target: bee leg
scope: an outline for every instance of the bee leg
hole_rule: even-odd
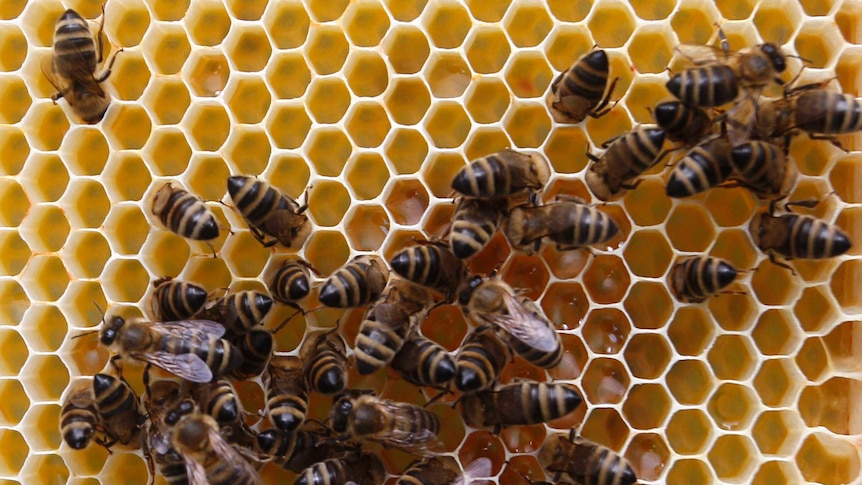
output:
[[[594,109],[587,113],[591,117],[596,119],[601,117],[605,115],[609,112],[618,104],[619,100],[614,101],[613,105],[612,105],[606,109],[604,108],[610,103],[610,98],[618,81],[619,81],[620,77],[616,77],[611,83],[604,98],[600,102]]]
[[[813,140],[823,140],[828,141],[839,149],[845,152],[845,153],[849,153],[850,150],[844,147],[837,138],[833,135],[824,135],[809,133],[809,138]]]
[[[105,3],[101,3],[101,17],[100,22],[99,29],[95,37],[96,48],[97,54],[97,64],[101,64],[103,57],[103,49],[102,36],[104,28],[105,10]]]
[[[278,242],[276,239],[269,241],[265,241],[266,237],[260,230],[254,227],[250,226],[249,225],[249,229],[253,237],[260,243],[261,243],[264,248],[274,247]]]
[[[278,325],[271,333],[275,334],[279,331],[297,315],[301,313],[305,314],[305,312],[295,304],[289,302],[288,305],[297,309],[297,311],[292,314],[285,320]]]
[[[555,201],[559,201],[570,202],[585,205],[588,203],[582,198],[577,196],[566,194],[559,194],[555,197]]]
[[[643,179],[641,178],[637,178],[633,183],[625,184],[621,184],[620,187],[627,190],[633,190],[637,188],[643,181]]]
[[[774,253],[770,252],[769,255],[769,260],[774,264],[777,266],[784,268],[790,271],[793,276],[797,276],[797,273],[795,271],[789,264],[782,262],[776,260]]]
[[[105,449],[109,455],[112,455],[113,453],[110,447],[114,445],[117,441],[116,439],[112,440],[107,440],[100,438],[96,437],[94,441]]]
[[[585,152],[587,158],[593,162],[597,162],[596,163],[600,161],[600,158],[597,156],[593,154],[588,150]]]
[[[112,53],[111,58],[109,62],[107,68],[103,69],[102,74],[95,80],[99,83],[104,82],[110,75],[114,64],[119,53],[123,52],[124,48],[121,48]]]
[[[426,403],[423,407],[426,408],[433,404],[444,396],[450,394],[452,394],[452,391],[448,389],[444,389],[439,393],[437,394],[428,401]]]
[[[717,29],[717,31],[720,41],[721,48],[725,55],[725,59],[727,59],[730,53],[729,42],[723,30],[717,21],[714,25]]]

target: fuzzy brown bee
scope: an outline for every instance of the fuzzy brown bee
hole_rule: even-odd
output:
[[[451,184],[453,190],[467,197],[482,198],[504,198],[527,191],[535,191],[541,189],[547,181],[550,173],[547,163],[539,154],[523,154],[510,149],[502,151],[474,160],[455,175]]]
[[[152,213],[159,218],[162,224],[171,231],[185,238],[205,241],[217,238],[219,234],[219,226],[213,213],[205,204],[203,200],[181,188],[174,187],[171,183],[167,183],[155,193],[152,206]]]
[[[558,433],[548,437],[539,452],[539,461],[548,471],[556,475],[555,481],[559,481],[560,475],[564,473],[579,483],[594,485],[634,485],[637,481],[637,477],[630,465],[623,457],[606,447],[577,436],[572,429],[570,434]]]
[[[466,266],[444,244],[432,243],[423,243],[409,246],[396,253],[390,261],[391,267],[397,274],[414,283],[437,290],[446,295],[447,302],[453,300],[456,290],[466,275]]]
[[[760,198],[769,198],[787,195],[799,176],[795,164],[788,161],[782,149],[770,143],[761,141],[752,141],[734,147],[731,151],[730,161],[733,168],[742,185],[748,188]]]
[[[655,128],[637,127],[632,131],[603,144],[607,149],[601,157],[597,157],[589,153],[586,154],[593,162],[590,166],[585,176],[586,182],[591,192],[600,200],[607,201],[622,195],[623,191],[636,187],[631,181],[656,164],[663,158],[662,146],[665,138],[665,131]]]
[[[316,426],[310,427],[311,422],[307,422],[304,426],[294,432],[288,433],[275,428],[263,431],[257,435],[257,446],[260,451],[288,470],[299,473],[315,464],[336,456],[343,456],[356,448],[348,443],[337,440],[331,436],[331,432],[320,423]]]
[[[339,393],[345,388],[347,380],[347,369],[346,347],[336,328],[329,331],[320,331],[307,334],[300,350],[300,357],[304,365],[303,373],[310,388],[316,392],[328,395]]]
[[[149,467],[150,475],[154,476],[155,468],[158,468],[159,473],[168,485],[189,485],[184,458],[172,447],[169,427],[164,421],[167,412],[179,401],[181,392],[179,384],[173,381],[159,381],[150,385],[149,372],[144,372],[145,395],[143,402],[147,412],[148,418],[144,424],[145,438],[142,442],[143,452]]]
[[[86,123],[93,124],[102,120],[111,102],[111,97],[99,85],[109,77],[117,55],[122,49],[114,52],[106,67],[97,75],[97,70],[102,63],[103,49],[101,38],[104,22],[104,5],[99,31],[94,38],[87,21],[72,9],[66,10],[56,22],[53,40],[53,55],[46,60],[42,67],[43,72],[58,92],[51,97],[54,102],[60,98],[65,98],[73,112]]]
[[[552,83],[548,103],[555,120],[561,123],[579,123],[589,116],[597,119],[611,110],[606,108],[619,77],[615,78],[608,89],[609,67],[608,56],[604,50],[597,49],[579,58],[567,71],[560,74]],[[607,95],[604,94],[607,87]]]
[[[493,199],[489,200],[479,199],[461,198],[458,202],[453,215],[449,241],[453,254],[460,259],[468,259],[483,249],[494,235],[501,223],[506,204],[505,199]]]
[[[176,321],[188,319],[197,313],[205,305],[207,293],[203,288],[193,284],[168,277],[157,279],[153,284],[154,289],[151,301],[151,310],[157,320],[166,321]]]
[[[366,375],[386,366],[400,349],[404,343],[404,339],[411,328],[411,319],[409,314],[396,304],[383,302],[377,304],[369,309],[359,328],[359,332],[354,346],[357,369],[360,375]]]
[[[669,197],[687,197],[707,190],[725,181],[730,175],[732,171],[730,142],[724,138],[714,138],[697,145],[692,149],[674,166],[666,185],[666,192]]]
[[[207,302],[201,312],[197,314],[198,318],[216,321],[224,326],[231,341],[236,337],[244,335],[249,331],[261,325],[272,307],[272,300],[268,295],[252,290],[248,290],[228,294],[222,297]]]
[[[138,396],[122,376],[102,373],[96,373],[93,379],[93,393],[95,405],[106,436],[111,440],[115,440],[121,444],[133,447],[138,447],[141,441],[138,440],[142,418]]]
[[[297,302],[305,297],[309,294],[311,289],[310,276],[310,271],[317,273],[305,260],[296,259],[286,261],[281,265],[277,271],[273,274],[268,286],[273,299],[277,301],[299,309]]]
[[[332,458],[318,463],[302,471],[293,485],[348,485],[352,484],[359,485],[379,485],[384,483],[386,474],[384,466],[378,457],[373,454],[365,453],[361,454],[351,454],[341,458]]]
[[[273,334],[267,330],[251,330],[236,341],[236,347],[243,356],[241,364],[233,371],[232,375],[237,378],[243,380],[262,374],[268,365],[274,349],[274,341]]]
[[[72,448],[78,450],[85,449],[94,438],[98,429],[100,429],[100,421],[94,401],[92,380],[84,379],[79,379],[72,384],[64,401],[60,416],[60,432],[65,442]]]
[[[462,415],[466,424],[475,427],[495,427],[543,423],[566,416],[577,408],[582,402],[582,398],[574,388],[563,384],[552,384],[533,382],[521,382],[500,387],[496,389],[465,395],[460,400]]]
[[[727,262],[718,258],[706,257],[690,257],[676,264],[671,268],[668,278],[669,287],[678,301],[693,303],[701,302],[720,291],[732,282],[737,277],[737,271]]]
[[[679,101],[666,101],[655,106],[654,115],[657,124],[665,133],[667,140],[678,141],[690,145],[699,144],[712,128],[713,123],[709,116],[703,110],[696,107],[687,105]]]
[[[394,357],[391,363],[391,367],[400,373],[405,380],[417,386],[426,386],[438,388],[442,388],[455,376],[455,365],[447,350],[435,342],[419,334],[415,334],[406,340],[399,351]]]
[[[487,389],[493,386],[503,368],[513,357],[507,345],[498,338],[490,327],[483,326],[475,329],[466,337],[459,350],[455,360],[456,375],[455,384],[458,389],[463,392],[475,392]]]
[[[264,378],[264,385],[266,392],[266,405],[268,417],[279,430],[287,432],[295,431],[304,420],[308,409],[308,392],[303,372],[303,362],[295,356],[274,356],[271,361]]]
[[[774,211],[775,200],[770,205],[769,211],[757,214],[753,217],[749,225],[749,231],[756,246],[762,250],[770,254],[770,259],[774,260],[774,252],[791,259],[795,258],[808,259],[820,259],[838,256],[848,251],[852,244],[846,233],[836,226],[810,216],[791,213],[775,216]]]
[[[337,270],[325,281],[320,290],[319,299],[321,303],[327,306],[340,308],[361,306],[370,303],[379,297],[386,286],[389,276],[389,270],[384,260],[377,255],[361,255],[354,258],[345,265]]]
[[[230,176],[227,185],[229,194],[236,207],[248,224],[252,235],[267,248],[279,243],[288,248],[297,248],[303,244],[310,231],[307,219],[304,213],[307,209],[307,204],[301,206],[295,201],[267,183],[249,176]],[[272,237],[274,240],[266,241],[266,237]]]
[[[531,254],[538,251],[544,238],[554,242],[559,251],[571,250],[608,241],[619,233],[619,227],[610,216],[575,199],[559,196],[554,203],[541,206],[520,206],[512,209],[506,223],[505,234],[513,248]]]

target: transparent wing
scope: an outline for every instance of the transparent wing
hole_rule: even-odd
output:
[[[552,352],[558,348],[558,337],[553,328],[536,311],[532,311],[524,306],[515,295],[507,293],[503,295],[506,313],[497,313],[482,315],[481,318],[492,324],[497,325],[525,344],[543,352]]]
[[[453,485],[467,485],[471,479],[491,476],[493,465],[492,461],[486,457],[479,457],[465,467],[463,473],[459,475],[453,483]]]
[[[153,364],[179,377],[192,382],[203,383],[212,381],[213,376],[212,371],[202,359],[195,354],[175,354],[162,351],[154,351],[156,352],[136,353],[132,353],[131,356],[139,360]]]
[[[164,322],[153,322],[153,326],[157,331],[183,338],[190,338],[197,337],[205,340],[209,336],[220,338],[225,334],[225,327],[220,323],[210,320],[180,320],[182,321]]]
[[[205,470],[202,464],[199,463],[184,453],[183,458],[185,464],[187,475],[189,485],[209,485]]]
[[[213,448],[214,454],[234,466],[243,470],[241,476],[250,478],[252,480],[250,483],[262,485],[262,480],[257,471],[242,455],[225,440],[216,428],[210,428],[208,431],[208,436]]]
[[[61,95],[65,94],[68,90],[69,86],[68,80],[58,74],[55,69],[53,61],[53,55],[46,55],[41,62],[41,70],[45,76],[58,92]]]
[[[732,52],[728,53],[726,58],[724,51],[718,47],[706,45],[695,45],[683,44],[675,47],[677,54],[683,57],[696,66],[700,66],[726,62],[733,54]]]

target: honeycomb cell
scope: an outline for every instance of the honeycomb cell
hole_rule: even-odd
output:
[[[678,360],[671,368],[665,378],[665,383],[677,402],[684,405],[697,405],[703,403],[712,391],[715,384],[713,376],[705,363],[699,360]]]
[[[230,32],[224,42],[225,51],[229,60],[233,62],[233,69],[244,72],[259,72],[265,68],[272,52],[272,48],[263,28],[254,24],[241,25],[237,24],[232,26]]]
[[[766,305],[785,305],[797,299],[799,294],[800,289],[797,284],[793,275],[789,270],[764,261],[751,276],[751,287],[757,299],[762,303]]]
[[[383,106],[376,102],[372,101],[366,101],[367,102],[354,103],[347,117],[345,126],[355,145],[365,148],[374,148],[382,144],[391,127],[387,114]]]
[[[670,485],[680,485],[694,483],[713,483],[715,479],[713,474],[707,464],[699,459],[681,459],[674,462],[669,471],[667,477],[667,483]]]
[[[62,141],[69,129],[69,120],[61,107],[50,103],[41,103],[34,106],[29,112],[24,125],[25,132],[32,147],[45,151],[50,151],[57,150],[61,145]],[[16,122],[19,120],[15,120],[11,122]]]
[[[798,445],[801,429],[803,425],[797,413],[783,410],[765,411],[758,417],[751,430],[752,436],[761,452],[766,455],[789,455]]]
[[[390,35],[384,41],[384,50],[394,71],[399,74],[414,74],[421,70],[429,55],[430,49],[426,37],[420,29],[412,26],[402,26],[392,30]]]
[[[370,1],[363,1],[359,2],[352,2],[345,13],[342,21],[347,34],[353,44],[362,47],[374,47],[378,45],[389,29],[390,25],[389,19],[381,4]]]
[[[642,230],[632,235],[623,254],[629,268],[635,275],[649,277],[661,277],[669,267],[673,253],[665,237],[661,232],[652,230]]]
[[[423,23],[426,31],[432,42],[436,47],[444,49],[453,49],[459,47],[463,42],[471,27],[472,22],[465,8],[458,2],[442,2],[432,3],[432,7],[425,12]]]
[[[615,450],[621,449],[626,441],[630,431],[629,427],[616,409],[599,407],[590,411],[580,431],[580,435],[590,440],[608,447]],[[579,413],[581,408],[574,413]]]
[[[52,39],[56,20],[63,14],[64,10],[62,4],[44,3],[32,3],[23,13],[20,20],[22,26],[24,26],[25,33],[30,35],[31,43],[41,47],[48,47],[52,45]]]
[[[54,454],[43,454],[41,455],[31,455],[22,469],[19,476],[26,483],[48,483],[54,480],[58,480],[64,483],[68,480],[70,473],[61,456]],[[56,433],[58,442],[51,450],[52,452],[59,444],[59,433]],[[54,418],[59,418],[59,411],[56,412]],[[55,426],[56,420],[49,425],[53,428]],[[49,426],[47,419],[43,426]]]
[[[309,198],[309,212],[317,225],[329,227],[337,225],[339,223],[350,206],[350,196],[347,190],[341,183],[327,180],[316,182]]]
[[[191,3],[188,14],[184,18],[184,22],[192,42],[198,45],[205,46],[216,46],[222,43],[231,28],[231,21],[223,3],[214,1],[197,1]]]
[[[190,95],[187,87],[180,78],[164,76],[151,79],[142,96],[141,103],[148,107],[155,122],[160,125],[172,125],[180,122],[190,104]]]
[[[0,348],[3,352],[0,355],[0,368],[3,376],[17,376],[28,359],[29,353],[26,343],[18,332],[10,329],[0,329]]]
[[[471,32],[466,42],[465,52],[470,65],[475,72],[482,74],[491,74],[499,72],[505,64],[511,53],[510,47],[504,31],[498,25],[477,25]]]
[[[568,329],[580,327],[583,323],[589,307],[589,302],[581,285],[577,283],[557,282],[547,287],[541,303],[547,317],[562,329]]]
[[[138,455],[130,453],[126,453],[120,454],[116,453],[109,456],[101,472],[101,476],[110,477],[124,477],[124,481],[129,485],[146,485],[149,481],[147,466],[143,459]]]
[[[511,59],[505,74],[506,83],[516,97],[523,98],[535,98],[543,95],[553,79],[553,73],[544,58],[540,54],[532,52],[517,52]]]
[[[635,385],[630,389],[623,406],[623,413],[628,423],[632,428],[642,430],[660,428],[666,420],[670,411],[671,403],[670,397],[664,387],[658,384],[645,383]]]
[[[151,79],[151,75],[143,57],[139,52],[124,52],[123,55],[119,56],[112,72],[113,85],[116,92],[117,99],[128,101],[135,101],[139,99],[144,92]]]
[[[563,24],[555,27],[549,37],[544,51],[554,70],[561,72],[566,70],[583,55],[590,51],[595,44],[591,37],[590,31],[584,25],[571,25]]]
[[[26,242],[20,235],[18,231],[12,230],[5,230],[0,233],[0,274],[7,276],[13,276],[20,273],[27,263],[31,255],[31,249]]]
[[[625,194],[624,201],[627,214],[631,217],[634,223],[642,227],[660,224],[666,219],[672,206],[670,199],[664,195],[665,187],[661,182],[655,179],[645,179],[636,190],[629,191]],[[661,245],[669,250],[666,240],[662,237]],[[633,235],[632,238],[642,233],[648,234],[652,231],[642,231]],[[634,264],[629,260],[630,265]]]
[[[245,0],[241,1],[232,1],[226,2],[232,16],[240,20],[249,21],[256,21],[261,19],[268,2],[264,0],[254,0],[252,1]]]
[[[347,161],[351,157],[352,147],[347,137],[340,129],[332,128],[322,128],[315,131],[307,141],[307,149],[308,157],[319,175],[335,177],[341,173]]]
[[[855,357],[853,339],[854,332],[858,332],[859,326],[859,322],[851,321],[846,321],[834,327],[828,334],[823,336],[822,339],[830,359],[833,369],[840,370],[854,371],[860,369],[860,362]]]
[[[298,200],[308,187],[310,176],[310,171],[307,163],[303,158],[298,155],[292,154],[279,154],[273,156],[268,165],[268,179],[270,183],[279,188],[282,192],[291,197]]]
[[[594,405],[607,404],[616,404],[621,402],[630,384],[630,377],[624,364],[618,360],[606,358],[598,358],[591,361],[585,371],[582,380],[581,385],[590,403]]]
[[[546,288],[549,280],[549,276],[548,271],[542,259],[537,256],[516,255],[509,259],[503,273],[503,280],[511,286],[518,289],[523,295],[528,297],[533,300],[539,299]]]
[[[724,259],[730,263],[734,268],[741,269],[754,268],[757,261],[759,250],[754,247],[748,234],[747,230],[739,229],[726,229],[719,232],[716,240],[712,246],[710,253],[711,256]]]
[[[674,52],[673,47],[675,40],[669,28],[665,25],[651,25],[640,28],[632,37],[628,53],[634,68],[640,73],[660,73],[666,69]],[[643,49],[643,45],[649,45],[651,49]],[[658,2],[648,2],[650,3],[661,4]]]
[[[856,281],[858,281],[859,275],[862,268],[857,260],[848,260],[841,264],[832,276],[831,287],[832,293],[839,305],[847,312],[858,312],[862,306],[862,302],[857,292],[853,289]]]
[[[186,264],[191,253],[189,245],[185,239],[168,231],[158,231],[147,238],[147,240],[141,250],[141,260],[153,275],[175,275],[180,273]]]
[[[756,303],[754,299],[751,295],[745,293],[739,294],[724,293],[709,299],[708,304],[712,315],[714,319],[724,330],[731,331],[747,331],[754,323],[759,311]]]
[[[429,85],[432,94],[437,98],[452,98],[461,96],[464,92],[470,83],[472,75],[467,63],[459,54],[448,52],[441,52],[435,54],[431,59],[426,68],[425,76]]]
[[[19,423],[30,407],[30,402],[19,379],[0,379],[0,392],[5,398],[0,403],[0,422],[5,426],[12,427]]]
[[[56,252],[62,248],[70,232],[70,226],[62,210],[57,206],[45,204],[39,204],[32,207],[27,217],[23,222],[20,228],[20,235],[35,252]]]
[[[224,194],[224,182],[230,175],[230,171],[223,158],[207,154],[201,154],[193,157],[186,174],[189,191],[197,195],[206,201],[221,199]]]
[[[230,75],[230,70],[227,60],[221,51],[214,49],[198,49],[192,54],[187,63],[187,68],[183,70],[184,76],[194,95],[202,97],[215,97],[222,93],[227,85]]]
[[[833,21],[819,20],[810,20],[804,24],[795,39],[795,48],[799,55],[810,61],[810,66],[814,68],[824,68],[832,64],[833,60],[841,51],[843,40]]]
[[[150,168],[155,175],[162,176],[175,176],[184,172],[188,166],[192,155],[192,150],[182,130],[174,126],[157,127],[153,132],[144,150],[144,160],[149,163]]]
[[[58,400],[69,382],[69,374],[66,367],[57,355],[46,354],[31,355],[21,370],[19,377],[26,390],[29,397],[35,401],[54,401]]]
[[[717,438],[708,455],[709,462],[719,479],[744,482],[749,479],[756,465],[754,445],[748,437],[743,435],[724,435]]]
[[[582,335],[586,343],[593,352],[600,354],[614,354],[621,351],[627,340],[631,329],[630,324],[625,314],[614,308],[600,308],[591,310],[582,329]]]
[[[752,482],[753,485],[766,485],[776,483],[801,483],[803,479],[798,470],[793,464],[783,461],[766,461],[759,469],[755,475]]]
[[[545,473],[535,457],[528,455],[516,455],[507,461],[506,465],[498,479],[503,483],[524,483],[523,480],[537,480],[545,478]]]
[[[665,338],[658,334],[649,334],[643,333],[634,335],[629,341],[624,352],[624,357],[633,376],[643,379],[658,379],[665,371],[672,357],[670,348]]]
[[[588,117],[585,122],[587,134],[593,144],[599,146],[623,134],[632,130],[632,122],[624,110],[616,108],[610,111],[599,120]],[[621,83],[618,83],[618,90]]]
[[[791,354],[798,346],[802,338],[798,323],[786,311],[777,309],[769,309],[761,315],[751,334],[761,354],[778,356]]]
[[[427,240],[426,239],[425,235],[416,230],[400,230],[396,229],[391,232],[383,248],[383,258],[388,261],[399,251],[405,247],[413,244],[417,241]],[[460,338],[458,342],[460,344]]]
[[[804,477],[807,481],[830,485],[850,482],[858,478],[860,467],[858,452],[854,445],[844,438],[833,437],[825,434],[815,432],[806,437],[795,456],[795,463]]]
[[[715,393],[711,396],[707,407],[710,416],[719,429],[730,431],[740,431],[748,428],[757,411],[757,397],[749,387],[733,383],[724,383],[716,389]]]
[[[228,268],[234,276],[245,278],[255,278],[260,275],[268,259],[270,252],[269,248],[265,248],[248,232],[237,232],[226,240],[221,252],[222,257],[225,258]]]
[[[236,122],[250,124],[260,123],[266,114],[272,102],[267,87],[262,78],[255,76],[234,76],[229,83],[224,94],[224,98]]]
[[[455,148],[461,145],[465,140],[470,131],[471,125],[470,120],[460,102],[450,101],[439,101],[429,112],[424,122],[425,127],[435,146],[439,148]]]
[[[272,149],[265,131],[257,125],[240,125],[232,127],[230,136],[225,145],[224,150],[225,157],[228,162],[232,163],[238,173],[245,174],[258,174],[264,171],[270,157]]]
[[[104,221],[103,228],[106,234],[117,236],[108,238],[112,250],[120,254],[130,255],[137,254],[144,242],[150,230],[150,223],[141,211],[135,204],[130,204],[115,205],[110,211]]]
[[[20,225],[30,207],[30,203],[27,196],[22,187],[13,179],[0,180],[0,204],[4,209],[2,215],[0,215],[0,225],[7,227],[16,227]]]
[[[29,449],[27,444],[20,432],[10,429],[0,429],[0,445],[5,451],[0,459],[0,473],[7,476],[16,476],[19,472],[29,454]]]
[[[149,66],[155,73],[167,75],[178,73],[191,52],[191,48],[188,38],[182,25],[173,23],[158,23],[152,25],[147,31],[141,43],[142,50]]]
[[[5,20],[10,20],[14,19],[20,15],[27,3],[25,0],[10,0],[9,2],[5,2],[0,8],[0,19]]]
[[[712,424],[707,416],[700,409],[685,409],[676,412],[669,420],[666,430],[668,442],[675,452],[684,455],[697,455],[703,453],[708,445],[711,444],[713,432]]]
[[[631,0],[631,5],[634,10],[636,15],[641,19],[646,20],[665,20],[676,7],[676,1],[664,2],[651,2],[643,0]]]
[[[798,322],[803,330],[809,332],[818,332],[824,330],[825,326],[833,324],[838,317],[836,314],[834,305],[832,301],[829,297],[826,289],[822,286],[812,286],[804,289],[802,293],[795,305],[793,310]]]
[[[448,232],[451,226],[452,217],[454,213],[455,204],[450,204],[442,203],[429,208],[429,215],[425,217],[422,230],[426,234],[432,239],[446,240]]]
[[[667,234],[672,244],[677,250],[704,253],[715,239],[715,231],[712,224],[709,220],[708,215],[700,206],[690,203],[683,203],[676,206],[672,211],[665,225]]]
[[[507,449],[512,453],[528,453],[536,451],[541,447],[546,435],[546,431],[543,425],[535,425],[531,426],[515,426],[506,428],[499,434]]]
[[[758,394],[762,403],[768,406],[775,407],[790,405],[799,391],[801,377],[799,370],[789,358],[779,358],[764,361],[753,380],[754,387]]]
[[[308,35],[310,24],[308,14],[300,1],[281,1],[270,4],[264,15],[263,22],[275,47],[279,49],[288,49],[300,47],[305,41]]]
[[[374,97],[383,93],[387,88],[389,81],[389,75],[386,64],[379,54],[368,52],[357,52],[349,59],[345,70],[348,83],[354,95],[362,97]]]
[[[133,149],[141,149],[146,144],[151,132],[152,123],[145,109],[137,104],[123,104],[107,114],[104,124],[107,140],[115,150]]]
[[[509,139],[505,131],[497,127],[479,127],[471,133],[467,141],[464,149],[464,153],[468,159],[474,160],[491,153],[496,153],[512,146],[512,142]]]
[[[60,257],[51,254],[33,255],[27,266],[20,275],[21,280],[31,299],[45,301],[54,301],[60,298],[69,283],[69,275]]]
[[[26,432],[28,444],[35,451],[54,451],[60,446],[61,440],[60,431],[57,424],[60,420],[60,406],[56,404],[49,404],[47,405],[36,405],[27,414],[23,428]],[[53,456],[58,460],[62,463],[62,459],[58,456]],[[41,483],[46,483],[51,480],[42,480]],[[21,473],[26,475],[26,471]]]
[[[753,10],[753,2],[750,0],[719,0],[715,3],[721,14],[726,20],[744,20],[749,18]],[[789,31],[787,35],[790,35]]]
[[[135,302],[139,301],[146,291],[149,282],[149,276],[147,272],[139,261],[131,259],[118,259],[109,261],[101,277],[107,281],[122,281],[123,285],[106,285],[105,290],[107,295],[111,300],[119,302]]]
[[[633,437],[626,450],[625,457],[633,467],[638,477],[643,480],[658,480],[663,474],[670,461],[670,452],[666,440],[662,435],[655,433],[638,433]]]
[[[551,120],[548,115],[546,108],[538,103],[525,103],[527,102],[514,105],[504,121],[504,125],[515,146],[522,147],[537,148],[546,140],[551,128]]]
[[[635,327],[643,329],[658,329],[665,325],[670,319],[673,308],[673,303],[664,285],[656,282],[641,281],[634,285],[625,300],[624,306]]]
[[[115,153],[103,172],[103,182],[111,200],[128,201],[138,201],[143,197],[152,180],[150,171],[139,154],[126,152]]]
[[[4,24],[0,29],[0,70],[6,72],[19,70],[22,65],[27,55],[28,49],[27,41],[21,29],[17,25],[11,24]]]
[[[815,382],[819,380],[827,370],[829,365],[829,358],[823,343],[819,337],[810,337],[804,341],[795,358],[797,366],[809,381]]]
[[[295,149],[300,147],[304,142],[310,130],[312,123],[307,114],[305,108],[301,102],[278,102],[271,107],[270,112],[267,118],[267,131],[272,139],[273,143],[277,148],[288,149]]]
[[[504,24],[511,40],[514,45],[518,47],[533,47],[538,45],[544,41],[553,26],[553,22],[548,13],[541,4],[526,4],[518,3],[508,10]]]
[[[760,2],[753,18],[754,25],[757,29],[761,39],[766,42],[784,43],[788,38],[793,36],[801,22],[802,12],[797,3],[789,4],[785,4],[782,2],[769,1],[765,2]]]
[[[630,278],[623,262],[619,257],[611,255],[597,255],[592,259],[583,276],[583,281],[592,301],[601,304],[608,304],[620,302],[627,292],[630,284]]]
[[[0,75],[0,122],[10,124],[17,123],[22,120],[32,104],[32,100],[22,79],[16,75]],[[54,124],[60,123],[58,119],[60,116],[65,117],[62,113],[62,109],[58,107],[47,108],[50,110],[50,118]],[[28,123],[25,126],[25,133],[30,134],[30,138],[42,136],[39,134],[31,134],[26,129],[28,125],[33,126]],[[47,117],[44,113],[40,115],[37,119]],[[49,139],[53,137],[51,133],[45,134]],[[40,112],[44,112],[45,107],[39,109]],[[49,104],[42,104],[42,106],[52,106]]]
[[[310,63],[313,70],[320,75],[332,74],[340,70],[344,64],[349,50],[349,46],[340,27],[327,25],[320,25],[311,31],[308,41],[304,45],[306,58]],[[401,46],[403,50],[408,46]]]
[[[544,146],[544,151],[551,165],[557,173],[563,173],[568,174],[580,172],[586,166],[587,160],[585,155],[588,146],[588,142],[582,128],[569,126],[556,126],[552,130]]]
[[[465,165],[465,161],[461,154],[454,152],[438,152],[430,156],[425,164],[424,178],[432,194],[436,197],[444,198],[448,197],[452,194],[451,181],[454,177]]]
[[[715,374],[719,379],[734,380],[743,380],[753,372],[756,361],[754,351],[748,338],[741,335],[720,335],[714,343],[707,357]]]
[[[354,196],[361,200],[368,200],[373,199],[380,194],[389,178],[389,173],[385,163],[380,155],[375,153],[359,153],[350,160],[347,164],[345,172],[345,176],[348,184],[352,190]]]
[[[30,306],[30,301],[20,283],[13,279],[6,279],[0,283],[0,296],[6,304],[3,308],[0,308],[0,325],[18,325],[21,321],[24,314]]]
[[[148,0],[147,2],[150,6],[154,16],[157,20],[166,21],[177,21],[182,19],[188,11],[190,0]]]
[[[16,175],[20,173],[30,153],[30,149],[23,131],[18,127],[5,125],[0,127],[0,172],[4,175]]]
[[[393,182],[387,193],[385,204],[396,223],[403,225],[414,225],[419,223],[429,204],[429,197],[425,188],[418,180],[398,179]]]
[[[389,114],[394,122],[405,125],[414,125],[420,121],[430,106],[430,95],[427,88],[421,79],[413,78],[398,78],[393,80],[392,87],[386,95],[384,100]]]
[[[858,28],[858,19],[861,12],[862,14],[862,5],[856,2],[844,1],[834,15],[834,19],[845,40],[849,43],[856,44],[860,43],[859,35],[857,34]],[[812,3],[820,5],[820,2],[814,2]],[[807,2],[803,2],[804,7]]]
[[[390,223],[388,216],[382,207],[374,205],[361,205],[354,208],[351,213],[347,215],[344,226],[345,232],[353,249],[359,251],[373,251],[379,249],[382,245],[389,231]]]
[[[177,277],[180,279],[194,282],[208,291],[212,291],[216,289],[229,287],[232,279],[230,272],[224,260],[207,255],[209,256],[198,256],[190,258],[182,274]]]
[[[604,48],[611,48],[622,47],[629,39],[635,27],[635,21],[630,10],[621,2],[601,2],[594,7],[589,23],[590,31],[593,33],[596,43]]]
[[[307,242],[305,248],[306,259],[324,275],[330,274],[346,262],[350,253],[349,247],[342,233],[338,231],[319,230],[312,233]]]
[[[311,114],[318,123],[336,123],[343,117],[349,107],[351,102],[350,93],[344,82],[336,78],[319,78],[311,84],[306,100],[306,106]]]

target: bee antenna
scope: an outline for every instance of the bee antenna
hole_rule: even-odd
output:
[[[813,61],[807,58],[794,54],[789,54],[785,56],[788,58],[793,58],[798,59],[804,63],[809,64],[813,63]]]
[[[71,337],[71,339],[75,339],[87,336],[92,334],[96,334],[100,332],[97,330],[93,330],[91,331],[87,331],[77,335]]]
[[[306,314],[305,313],[300,307],[297,311],[292,314],[286,319],[279,324],[272,332],[274,335],[278,332],[291,321],[294,317],[300,313]]]
[[[99,305],[94,299],[93,302],[93,303],[95,307],[96,307],[98,311],[102,316],[102,320],[103,322],[105,318],[105,314],[104,312]]]
[[[444,389],[446,390],[443,390],[428,401],[424,406],[426,408],[431,405],[433,404],[444,396],[450,394],[452,394],[452,391],[448,389]]]

